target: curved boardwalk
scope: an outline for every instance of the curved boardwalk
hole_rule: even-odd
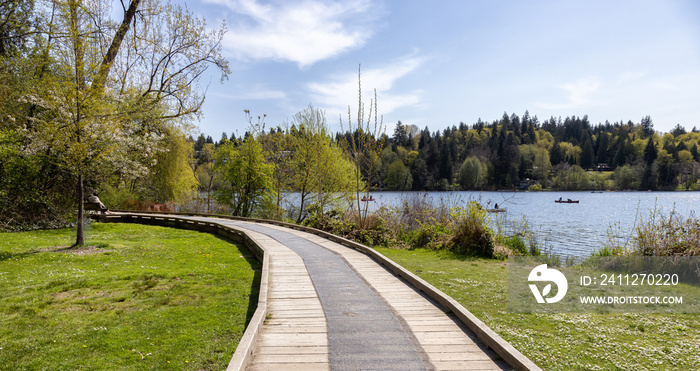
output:
[[[511,368],[477,339],[473,332],[452,316],[448,315],[442,307],[363,253],[310,233],[273,225],[234,220],[199,217],[187,217],[188,221],[212,222],[225,227],[244,232],[264,248],[269,257],[269,279],[267,289],[267,313],[252,346],[252,358],[244,367],[248,370],[498,370]]]
[[[494,355],[476,342],[473,334],[461,327],[437,305],[364,254],[315,235],[282,227],[235,221],[224,221],[220,223],[253,232],[270,239],[268,246],[274,246],[270,264],[271,283],[268,295],[268,317],[260,333],[250,370],[310,369],[359,370],[425,370],[430,369],[453,370],[498,370],[510,367],[494,361]]]

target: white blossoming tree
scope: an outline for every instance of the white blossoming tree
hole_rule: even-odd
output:
[[[42,5],[44,22],[37,29],[45,56],[41,81],[24,99],[33,109],[24,128],[28,152],[48,154],[54,161],[75,176],[78,216],[76,247],[84,244],[83,222],[84,178],[89,175],[119,172],[123,176],[135,178],[144,175],[165,147],[161,143],[168,137],[182,132],[185,125],[199,114],[204,98],[199,82],[201,75],[212,65],[220,69],[223,80],[228,74],[227,63],[220,53],[224,27],[214,31],[208,30],[204,21],[194,16],[188,9],[155,0],[132,0],[127,4],[122,0],[123,18],[117,22],[110,18],[112,3],[104,0],[48,0]]]

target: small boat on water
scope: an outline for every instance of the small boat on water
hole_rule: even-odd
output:
[[[495,209],[487,209],[486,211],[490,213],[497,213],[506,212],[506,209],[502,208],[499,208]]]
[[[362,196],[364,197],[361,200],[361,201],[366,202],[371,201],[375,201],[374,197],[372,196],[371,195],[368,199],[366,196]]]
[[[555,203],[579,203],[579,200],[572,200],[570,199],[564,200],[560,198],[559,200],[555,200]]]

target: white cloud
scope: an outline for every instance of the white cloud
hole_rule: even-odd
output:
[[[372,30],[368,22],[374,13],[369,0],[360,0],[337,2],[332,2],[317,0],[293,1],[279,1],[271,3],[263,3],[256,0],[210,0],[211,2],[226,6],[240,17],[234,22],[228,19],[229,29],[224,39],[224,47],[227,53],[240,60],[270,60],[295,62],[302,68],[308,67],[319,61],[335,56],[347,50],[362,46],[372,34]]]
[[[416,70],[422,64],[424,59],[412,56],[398,60],[391,64],[379,68],[369,69],[362,69],[361,74],[362,100],[365,106],[364,118],[369,115],[370,103],[374,98],[374,89],[376,89],[379,115],[386,115],[402,107],[419,104],[422,90],[415,90],[401,94],[393,93],[392,89],[396,81]],[[348,120],[347,111],[349,105],[353,122],[357,121],[358,111],[358,73],[347,73],[324,82],[315,82],[307,85],[311,95],[327,112],[329,118],[341,114],[344,122]]]
[[[215,93],[212,95],[219,97],[232,100],[266,100],[283,99],[287,97],[284,91],[271,89],[262,84],[256,84],[252,86],[245,86],[239,85],[232,89],[236,92],[229,94],[219,93]]]
[[[557,87],[563,90],[567,96],[569,102],[561,103],[537,103],[536,106],[545,109],[558,110],[580,108],[591,104],[594,94],[598,92],[601,86],[601,80],[597,77],[587,77],[578,80],[575,82],[558,85]]]

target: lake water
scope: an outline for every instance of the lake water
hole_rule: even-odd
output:
[[[615,192],[593,193],[589,192],[428,192],[422,194],[437,201],[441,199],[456,200],[462,204],[475,199],[490,208],[497,203],[499,207],[508,210],[504,213],[491,213],[492,219],[499,218],[506,224],[526,218],[531,230],[535,232],[539,242],[546,250],[561,256],[586,257],[601,247],[611,229],[620,238],[630,238],[636,220],[648,219],[650,211],[655,208],[668,215],[672,210],[685,217],[698,215],[700,208],[700,192]],[[402,198],[411,197],[411,192],[376,192],[372,194],[376,201],[370,203],[371,208],[375,209],[382,205],[389,206],[399,206]],[[561,197],[565,199],[580,200],[578,204],[554,203]]]

